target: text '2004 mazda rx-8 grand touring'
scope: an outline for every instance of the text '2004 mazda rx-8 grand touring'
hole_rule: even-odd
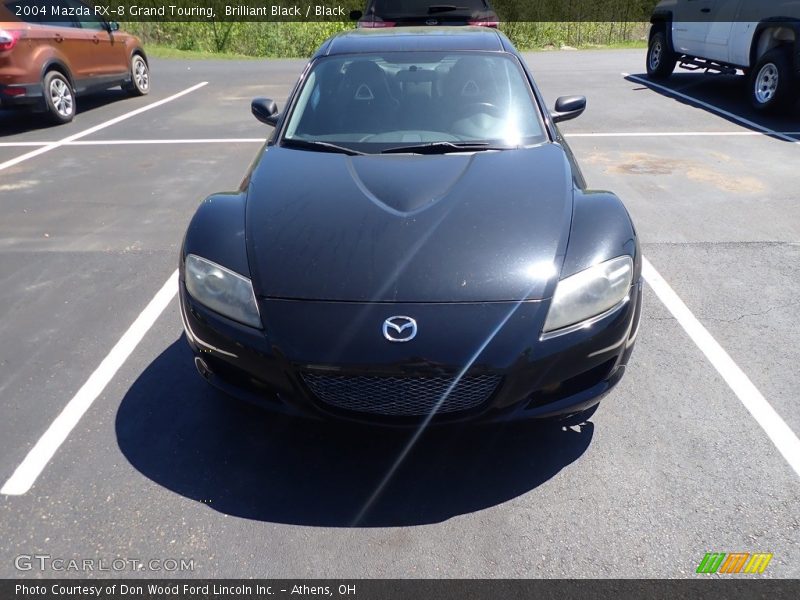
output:
[[[523,60],[502,33],[485,28],[422,28],[348,32],[327,40],[309,62],[281,114],[272,100],[256,98],[251,107],[258,119],[276,128],[236,192],[212,195],[201,204],[187,230],[180,260],[180,301],[185,330],[201,375],[226,392],[293,415],[333,417],[391,425],[574,416],[593,408],[622,377],[637,334],[641,301],[641,256],[635,228],[621,201],[612,193],[587,190],[577,164],[555,124],[584,112],[585,97],[561,97],[549,112]]]

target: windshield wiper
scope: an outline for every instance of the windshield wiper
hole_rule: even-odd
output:
[[[365,153],[346,147],[327,142],[319,141],[305,140],[294,138],[284,138],[282,142],[282,146],[291,147],[301,149],[316,150],[322,152],[340,153],[352,156],[365,155]]]
[[[505,146],[494,146],[486,142],[443,142],[431,142],[422,144],[393,147],[382,151],[382,154],[404,153],[427,154],[444,154],[452,152],[470,152],[494,150],[507,150],[512,148]]]

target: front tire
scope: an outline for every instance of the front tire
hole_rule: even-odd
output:
[[[67,77],[57,71],[48,71],[43,78],[43,89],[45,109],[48,119],[53,123],[58,125],[67,123],[73,120],[75,113],[75,95],[71,84]]]
[[[134,54],[131,60],[131,81],[123,87],[131,96],[143,96],[148,94],[150,89],[150,83],[149,68],[145,59],[139,54]]]
[[[578,426],[586,423],[594,414],[599,408],[600,404],[598,403],[582,411],[563,417],[553,419],[552,422],[562,427]]]
[[[648,77],[652,79],[667,79],[673,72],[677,63],[677,59],[674,53],[670,48],[664,30],[659,30],[652,35],[649,42],[647,56],[646,60]]]
[[[753,107],[760,112],[782,111],[788,109],[798,98],[798,80],[792,72],[791,66],[786,52],[779,47],[764,54],[758,61],[751,71],[749,80],[750,100]]]

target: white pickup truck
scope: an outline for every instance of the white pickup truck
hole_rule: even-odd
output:
[[[756,110],[764,112],[791,109],[800,97],[800,0],[662,0],[654,10],[651,20],[647,58],[647,73],[653,79],[669,78],[677,65],[690,70],[701,70],[733,74],[741,70],[747,76],[750,101]]]

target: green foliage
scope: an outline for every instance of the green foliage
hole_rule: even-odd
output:
[[[259,22],[233,22],[211,21],[207,22],[178,22],[126,23],[122,25],[124,29],[139,36],[145,44],[155,44],[179,49],[217,53],[231,53],[262,57],[308,57],[327,38],[340,31],[354,27],[352,23],[326,22],[301,23]]]
[[[531,50],[550,47],[559,48],[563,46],[581,47],[619,45],[624,43],[646,40],[649,23],[625,22],[508,22],[501,25],[502,30],[520,50]]]
[[[145,45],[152,44],[183,50],[216,53],[231,53],[249,56],[274,58],[307,57],[329,36],[354,27],[353,22],[236,22],[210,21],[181,23],[177,22],[123,23],[122,28],[141,37]],[[618,22],[503,22],[500,28],[520,50],[567,46],[579,47],[613,45],[646,39],[648,23],[622,21]]]

